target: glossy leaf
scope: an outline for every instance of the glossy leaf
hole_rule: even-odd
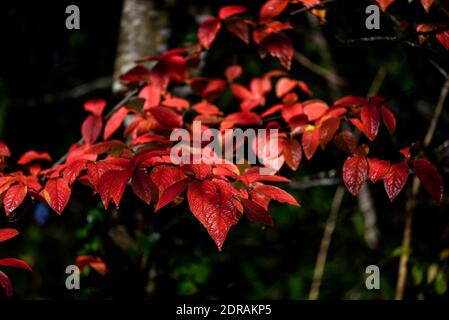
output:
[[[420,180],[424,187],[430,192],[433,197],[437,202],[441,203],[443,198],[443,180],[436,167],[427,160],[423,159],[415,160],[414,159],[413,163],[416,175]]]
[[[368,177],[368,163],[365,157],[359,156],[354,156],[352,157],[348,157],[345,162],[343,168],[343,180],[345,185],[349,192],[353,195],[357,195]]]
[[[385,175],[384,179],[384,187],[391,202],[392,202],[401,191],[405,185],[407,181],[409,172],[409,168],[407,162],[402,162],[395,164],[391,165],[389,172]]]

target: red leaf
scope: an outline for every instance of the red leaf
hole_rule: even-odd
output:
[[[297,81],[289,78],[284,78],[281,78],[277,81],[275,90],[276,92],[276,96],[280,98],[281,97],[293,90],[297,85],[298,84]]]
[[[241,201],[245,209],[245,212],[246,216],[249,220],[262,225],[269,226],[273,226],[274,224],[272,217],[266,209],[257,203],[253,201],[245,199],[241,199]]]
[[[355,136],[350,132],[348,131],[344,131],[339,134],[339,135],[335,136],[334,141],[335,145],[341,150],[347,153],[352,153],[356,147],[357,145],[357,140]]]
[[[381,109],[382,118],[385,125],[390,134],[393,134],[395,130],[396,126],[396,119],[394,115],[388,107],[384,106]]]
[[[208,180],[200,182],[194,181],[189,184],[187,195],[190,209],[196,218],[201,222],[215,242],[220,252],[229,231],[231,227],[237,223],[238,217],[236,207],[231,198],[227,198],[222,195],[217,194],[215,186]]]
[[[428,13],[435,0],[421,0],[421,3],[424,8]]]
[[[435,166],[428,161],[423,159],[413,161],[414,169],[415,169],[415,173],[422,183],[426,189],[430,192],[433,197],[437,202],[441,203],[443,199],[443,181],[441,176]]]
[[[363,126],[362,130],[365,135],[367,136],[370,141],[374,141],[374,140],[377,135],[379,129],[380,121],[380,116],[376,106],[370,104],[370,105],[363,107],[361,111],[361,121]]]
[[[289,139],[285,141],[283,153],[285,160],[287,164],[292,170],[296,171],[298,168],[300,164],[302,157],[302,150],[300,144],[297,140],[293,139]]]
[[[118,206],[123,195],[126,186],[131,176],[130,170],[111,170],[104,173],[100,178],[98,184],[98,191],[100,195],[105,208],[108,208],[109,203],[111,199],[114,203]]]
[[[444,46],[446,50],[449,50],[449,31],[447,30],[440,32],[435,35],[436,39]]]
[[[86,169],[87,167],[88,161],[84,159],[78,159],[80,160],[75,160],[69,163],[66,168],[64,172],[64,177],[67,181],[69,184],[73,184],[81,172],[81,171]]]
[[[101,133],[103,122],[102,117],[97,115],[89,115],[84,121],[81,128],[82,133],[82,137],[85,143],[88,144],[93,144],[97,140]]]
[[[153,185],[151,181],[150,176],[143,170],[135,170],[132,177],[131,183],[131,187],[134,193],[143,201],[149,205],[151,203],[153,196]]]
[[[209,49],[216,37],[221,28],[221,24],[220,20],[214,17],[211,17],[202,22],[202,23],[199,28],[197,33],[200,43],[204,48]]]
[[[239,65],[233,65],[228,67],[227,67],[225,71],[225,75],[228,82],[231,83],[237,78],[241,76],[242,72],[242,67]]]
[[[31,267],[28,264],[22,260],[13,258],[3,258],[5,259],[0,259],[0,265],[11,267],[24,269],[30,271],[32,271]]]
[[[11,155],[10,151],[8,147],[4,142],[0,141],[0,157],[10,157]]]
[[[395,197],[399,194],[405,185],[406,184],[409,172],[409,168],[407,162],[402,162],[395,164],[391,165],[389,172],[385,175],[384,179],[384,186],[388,196],[391,202],[393,201]]]
[[[259,14],[259,18],[260,22],[264,22],[268,20],[270,20],[280,15],[286,8],[289,2],[289,0],[268,0],[262,7]]]
[[[253,112],[245,111],[241,111],[243,112],[238,112],[228,115],[223,122],[221,128],[224,129],[229,128],[235,126],[241,126],[260,125],[262,124],[262,120],[259,115]]]
[[[18,161],[17,163],[22,166],[27,165],[33,162],[42,160],[45,161],[51,162],[52,160],[50,155],[46,152],[37,152],[33,150],[30,151],[26,152],[25,152]]]
[[[352,157],[348,157],[344,164],[343,169],[343,180],[348,191],[355,196],[358,194],[361,188],[365,182],[368,176],[368,163],[365,157],[359,156]]]
[[[168,129],[178,128],[182,127],[182,116],[178,114],[173,110],[169,108],[165,107],[154,107],[150,109],[149,110],[154,117],[160,124]]]
[[[91,99],[84,104],[84,109],[92,114],[97,116],[101,116],[106,106],[106,101],[102,99]]]
[[[45,186],[44,190],[41,191],[41,194],[51,208],[59,214],[61,214],[68,202],[70,198],[71,193],[71,189],[68,184],[66,180],[61,178],[56,179],[52,179],[48,180]]]
[[[386,11],[386,9],[395,1],[393,0],[376,0],[377,2],[380,6],[382,10],[382,11]]]
[[[330,142],[334,137],[340,126],[340,122],[339,118],[333,117],[329,117],[321,122],[320,127],[320,146],[324,149],[328,142]]]
[[[319,119],[328,111],[329,107],[325,102],[318,100],[308,100],[310,101],[303,102],[304,113],[308,116],[308,120],[312,122],[317,120]]]
[[[287,192],[277,187],[270,185],[259,185],[254,188],[255,193],[256,192],[265,195],[267,198],[278,201],[278,202],[285,203],[296,206],[300,206],[300,205],[292,195],[291,195]]]
[[[236,5],[231,5],[229,6],[225,6],[221,8],[220,9],[218,14],[219,18],[219,19],[224,20],[232,16],[246,12],[247,10],[245,7]]]
[[[314,128],[308,129],[303,133],[302,138],[302,147],[305,155],[308,160],[310,160],[313,156],[317,149],[320,143],[320,132],[319,128],[315,127]]]
[[[380,180],[386,175],[390,168],[390,161],[380,160],[376,158],[368,158],[367,161],[368,161],[369,169],[369,177],[372,182],[375,183]]]
[[[281,32],[272,33],[265,37],[260,44],[259,51],[261,57],[264,58],[268,52],[272,56],[279,59],[280,63],[288,70],[290,70],[292,58],[293,58],[293,45],[290,39],[286,35]]]
[[[211,165],[207,164],[188,164],[183,166],[183,169],[186,174],[195,178],[199,180],[203,180],[210,177],[212,170],[212,169]]]
[[[166,188],[163,192],[159,199],[158,203],[157,203],[155,211],[157,211],[172,201],[183,192],[186,188],[190,179],[187,178],[177,182],[174,184]]]
[[[192,109],[201,114],[206,115],[218,115],[222,114],[222,113],[217,106],[212,104],[205,101],[195,104],[192,108]]]
[[[11,187],[7,191],[3,200],[3,202],[5,210],[7,216],[9,216],[11,212],[15,210],[23,201],[24,200],[27,193],[27,188],[25,185],[21,184],[16,184]]]
[[[87,266],[89,266],[102,275],[104,275],[108,272],[107,267],[107,266],[101,258],[89,255],[84,255],[86,256],[78,256],[76,259],[75,264],[77,265],[80,270],[82,270]]]
[[[179,181],[185,178],[184,172],[181,168],[173,166],[165,165],[161,165],[154,168],[151,172],[150,177],[153,182],[157,187],[159,191],[159,198],[161,197],[165,189]]]
[[[106,140],[110,138],[116,130],[120,127],[129,111],[129,110],[124,107],[120,107],[108,120],[105,126],[104,131],[103,139]]]
[[[222,92],[226,87],[226,82],[220,79],[212,79],[207,82],[207,84],[201,93],[202,98],[207,100],[210,101],[215,100]]]
[[[124,74],[120,76],[120,80],[127,83],[144,82],[148,82],[148,81],[150,77],[150,71],[146,68],[140,65],[137,65],[129,70]]]
[[[10,280],[6,274],[0,271],[0,286],[3,290],[4,291],[6,296],[10,298],[13,294],[13,289],[12,284]]]
[[[144,110],[147,110],[160,104],[161,94],[160,88],[159,88],[155,86],[146,86],[140,91],[139,96],[139,98],[145,99],[145,103],[143,107]]]
[[[164,106],[173,108],[180,112],[183,110],[188,110],[190,105],[189,101],[185,99],[173,97],[172,98],[168,98],[163,101],[162,104]]]
[[[233,33],[235,35],[240,39],[246,43],[249,44],[250,40],[250,30],[248,24],[243,20],[239,18],[232,18],[225,21],[225,25],[229,32]]]
[[[0,229],[0,242],[6,241],[18,235],[19,233],[17,230],[9,228],[2,228],[4,229]]]

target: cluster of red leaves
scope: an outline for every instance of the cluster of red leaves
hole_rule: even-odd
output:
[[[0,266],[12,267],[17,268],[24,269],[30,271],[32,271],[31,267],[27,263],[22,260],[14,258],[0,258]],[[7,297],[13,296],[13,288],[10,280],[4,272],[0,271],[0,286]],[[0,243],[8,240],[18,235],[20,233],[14,229],[5,228],[0,230]]]
[[[442,24],[421,23],[416,26],[416,30],[419,34],[419,40],[421,44],[430,37],[426,33],[432,34],[445,49],[449,51],[449,27],[448,23]],[[380,7],[381,7],[382,11],[386,11],[390,5],[392,5],[396,0],[376,0]],[[431,8],[434,4],[436,0],[420,0],[421,4],[427,13]],[[447,11],[441,10],[446,15],[448,14]],[[408,22],[405,24],[408,25]]]
[[[211,78],[192,76],[192,72],[199,63],[201,50],[210,48],[223,25],[240,39],[249,43],[251,33],[263,59],[267,53],[278,58],[285,68],[289,70],[293,53],[292,43],[284,32],[291,28],[290,24],[276,20],[291,2],[300,2],[304,5],[315,5],[317,1],[293,1],[269,0],[262,7],[257,21],[245,16],[246,8],[239,6],[226,6],[219,11],[218,18],[212,17],[202,23],[198,32],[199,44],[187,49],[174,49],[142,59],[139,64],[121,77],[122,81],[129,86],[140,86],[139,94],[110,112],[105,123],[102,115],[108,104],[102,99],[86,101],[84,108],[89,114],[81,126],[82,142],[71,146],[64,161],[56,163],[48,168],[42,168],[41,164],[52,161],[48,154],[31,151],[23,155],[17,163],[23,170],[3,174],[7,157],[11,156],[7,145],[0,141],[0,202],[8,216],[18,208],[27,195],[46,203],[60,215],[71,197],[71,187],[77,182],[89,186],[101,199],[106,209],[112,201],[118,207],[127,186],[146,204],[155,206],[155,212],[170,204],[179,206],[186,198],[191,212],[205,228],[220,250],[231,228],[244,216],[250,220],[265,226],[273,226],[273,220],[267,209],[271,200],[298,206],[298,202],[287,192],[269,183],[281,183],[289,180],[277,174],[284,164],[294,170],[299,169],[303,152],[308,161],[332,141],[340,149],[350,155],[343,166],[344,182],[350,192],[356,195],[367,178],[374,182],[383,179],[388,196],[392,201],[404,186],[411,167],[436,200],[441,202],[443,191],[442,180],[434,166],[424,159],[414,159],[404,150],[405,160],[397,163],[367,157],[368,150],[365,145],[358,146],[356,137],[349,131],[341,129],[341,123],[345,121],[360,131],[371,141],[376,138],[382,123],[391,134],[396,130],[396,118],[382,97],[368,98],[349,96],[330,104],[323,101],[309,98],[313,93],[304,82],[293,78],[285,71],[276,70],[252,79],[248,85],[237,82],[243,71],[238,65],[228,67],[223,78]],[[260,166],[221,164],[173,164],[170,158],[170,133],[177,128],[193,129],[188,119],[200,120],[203,128],[217,128],[221,130],[236,127],[278,129],[275,139],[268,137],[269,143],[263,146],[257,144],[251,145],[256,151],[263,148],[278,150],[277,154],[261,152],[270,155],[260,159]],[[239,105],[239,110],[226,115],[215,102],[226,91],[232,93]],[[82,256],[76,262],[82,267],[88,265],[101,273],[106,273],[106,266],[98,257]],[[175,96],[172,89],[178,85],[190,86],[193,95],[188,99]],[[272,171],[270,175],[260,173],[261,166]],[[147,61],[153,61],[153,66],[149,69]]]

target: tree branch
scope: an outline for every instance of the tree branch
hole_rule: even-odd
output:
[[[415,176],[413,182],[411,193],[406,202],[404,221],[404,227],[402,245],[402,250],[399,263],[398,274],[395,297],[396,300],[402,300],[404,296],[404,293],[408,270],[408,263],[410,254],[412,233],[413,216],[413,212],[416,207],[418,194],[420,189],[420,180]],[[439,118],[441,116],[446,99],[449,93],[449,77],[446,77],[446,80],[441,90],[440,96],[434,111],[433,117],[423,142],[423,147],[425,148],[429,146],[435,133]]]

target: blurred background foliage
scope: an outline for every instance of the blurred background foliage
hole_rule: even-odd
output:
[[[220,254],[207,233],[190,213],[186,204],[164,209],[156,213],[127,191],[120,207],[106,211],[86,187],[75,185],[70,203],[61,218],[42,204],[29,202],[7,221],[5,215],[0,215],[0,224],[18,228],[22,235],[1,245],[1,256],[15,256],[25,259],[34,269],[33,273],[7,270],[15,286],[15,299],[155,298],[168,297],[279,299],[307,299],[319,246],[337,186],[289,189],[302,204],[300,209],[284,205],[271,205],[276,227],[264,229],[244,219],[232,230]],[[56,160],[80,135],[80,125],[85,115],[81,105],[89,98],[102,97],[112,102],[120,98],[111,91],[122,6],[122,1],[65,1],[3,4],[0,13],[0,38],[3,44],[0,53],[0,139],[8,144],[15,160],[27,150],[49,151]],[[430,61],[449,71],[448,53],[433,39],[421,47],[413,47],[401,42],[363,42],[349,45],[347,39],[398,34],[398,30],[386,14],[382,14],[381,30],[367,31],[365,26],[367,0],[347,0],[331,5],[327,15],[327,22],[321,25],[304,13],[290,18],[295,27],[289,34],[297,50],[315,63],[334,72],[346,80],[346,85],[331,90],[327,81],[299,63],[294,63],[291,76],[309,83],[315,97],[331,102],[335,95],[366,95],[375,78],[381,78],[379,93],[387,98],[398,119],[397,135],[391,137],[383,130],[371,150],[371,155],[391,159],[400,157],[393,151],[423,139],[444,79]],[[403,192],[393,204],[389,203],[382,184],[370,185],[377,216],[378,244],[370,248],[365,241],[365,223],[356,198],[345,193],[330,247],[320,292],[320,299],[389,299],[394,297],[402,234],[404,205],[407,192]],[[448,298],[449,217],[447,196],[442,206],[437,206],[426,191],[421,191],[415,215],[409,276],[406,299]],[[171,0],[157,3],[157,8],[169,16],[169,37],[168,47],[177,47],[196,40],[196,29],[201,18],[225,4],[244,4],[256,15],[262,1],[239,1]],[[240,63],[246,71],[243,82],[279,66],[274,59],[259,60],[256,49],[223,32],[205,60],[203,74],[222,77],[226,65]],[[304,161],[297,173],[282,172],[296,181],[322,177],[317,173],[337,170],[336,177],[340,177],[344,155],[329,148],[324,152],[320,151],[312,162]],[[111,271],[104,277],[90,269],[83,272],[80,290],[69,291],[65,287],[65,268],[83,253],[103,257]],[[432,144],[426,153],[442,172],[447,186],[449,167],[449,116],[447,104]],[[415,3],[397,0],[389,11],[413,22],[429,22],[430,17]],[[65,7],[70,4],[78,4],[81,12],[81,30],[72,31],[65,28]],[[381,272],[381,290],[368,291],[365,287],[365,267],[372,264],[379,265]],[[222,108],[234,109],[237,101],[226,93],[220,100]]]

